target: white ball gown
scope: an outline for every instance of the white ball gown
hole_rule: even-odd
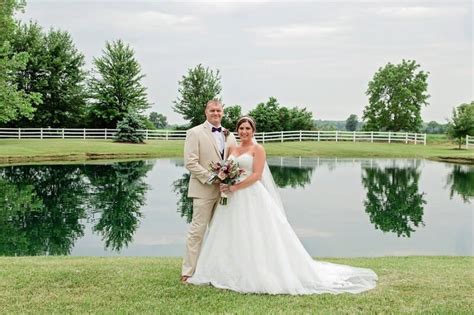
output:
[[[344,293],[359,293],[374,288],[376,284],[377,276],[372,270],[318,261],[313,260],[301,243],[288,221],[283,211],[277,210],[277,203],[261,182],[257,182],[248,187],[229,194],[227,206],[217,205],[200,253],[194,275],[186,281],[196,285],[210,284],[216,287],[246,293],[288,294],[295,295],[329,293],[333,294]],[[247,174],[252,174],[253,158],[250,154],[245,153],[237,157],[229,156],[238,162],[240,167],[245,169]]]

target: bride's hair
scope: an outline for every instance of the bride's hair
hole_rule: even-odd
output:
[[[236,125],[236,132],[238,132],[238,130],[241,124],[245,123],[243,122],[248,122],[253,130],[253,132],[256,132],[256,124],[253,118],[249,116],[243,116],[239,118]]]

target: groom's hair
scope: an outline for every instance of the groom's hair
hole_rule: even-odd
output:
[[[216,98],[209,100],[206,104],[205,109],[207,109],[208,105],[213,104],[217,104],[223,107],[224,107],[224,106],[221,100]]]
[[[253,118],[249,116],[242,116],[242,117],[238,119],[236,126],[236,132],[238,132],[238,130],[241,124],[245,123],[243,122],[248,122],[251,126],[254,132],[256,132],[256,124]]]

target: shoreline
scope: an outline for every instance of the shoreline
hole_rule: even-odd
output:
[[[166,141],[150,141],[144,144],[130,144],[118,143],[111,141],[97,140],[9,140],[0,139],[0,165],[4,166],[35,163],[57,163],[86,162],[108,160],[120,161],[126,160],[170,158],[183,157],[183,141],[172,140]],[[297,142],[273,142],[264,144],[268,156],[305,157],[354,158],[416,158],[449,163],[474,165],[474,149],[457,149],[451,144],[434,144],[420,145],[392,143],[343,142],[311,142],[307,141]]]

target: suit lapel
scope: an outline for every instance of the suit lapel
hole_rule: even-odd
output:
[[[208,139],[212,144],[219,158],[221,158],[221,154],[216,141],[212,133],[211,129],[207,123],[203,123],[204,132],[208,138]]]

